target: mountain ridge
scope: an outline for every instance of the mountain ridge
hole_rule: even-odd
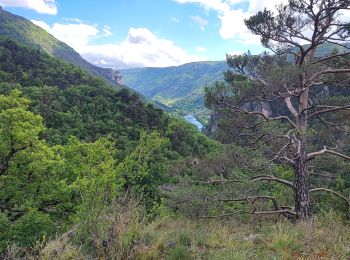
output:
[[[119,86],[116,82],[118,77],[118,72],[110,68],[102,68],[94,65],[85,60],[81,55],[68,45],[57,39],[40,27],[34,24],[26,18],[11,13],[5,10],[0,5],[0,35],[7,37],[28,46],[40,49],[55,57],[78,66],[84,69],[95,76],[101,77],[113,86]]]
[[[163,67],[151,67],[128,69],[120,69],[123,81],[123,83],[146,96],[147,98],[161,103],[171,108],[177,114],[183,116],[189,114],[193,114],[203,122],[208,118],[209,112],[204,106],[204,87],[218,80],[223,80],[223,72],[229,69],[225,60],[221,61],[203,61],[186,63],[179,66]]]

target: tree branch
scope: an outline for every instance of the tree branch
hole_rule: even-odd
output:
[[[307,160],[310,160],[316,157],[324,154],[327,153],[338,156],[345,159],[350,160],[350,156],[345,155],[334,151],[329,149],[325,146],[324,147],[322,150],[315,152],[309,153],[307,156]]]
[[[219,180],[211,179],[211,178],[207,181],[190,181],[190,183],[197,184],[205,184],[209,185],[214,184],[222,184],[233,183],[237,183],[241,182],[240,180],[232,179],[225,179],[227,180],[223,179]]]
[[[241,113],[251,115],[259,115],[261,116],[268,121],[281,120],[287,120],[296,130],[297,128],[297,127],[295,123],[287,116],[284,116],[270,117],[265,114],[261,112],[255,111],[248,111],[236,106],[229,104],[225,102],[220,102],[223,104]]]
[[[350,203],[348,199],[344,196],[338,192],[325,188],[314,188],[316,189],[312,189],[309,191],[310,193],[315,192],[328,192],[333,194],[337,196],[343,200],[344,201],[345,201],[348,207],[348,210],[350,210]]]
[[[350,53],[338,53],[340,54],[335,54],[321,59],[317,59],[317,60],[313,62],[313,64],[320,63],[326,61],[327,61],[334,58],[341,57],[345,56],[350,55]]]
[[[342,110],[349,110],[350,112],[350,105],[345,105],[347,106],[340,106],[332,107],[322,110],[317,111],[307,116],[307,120],[308,119],[317,115],[319,115],[325,113],[337,111]]]
[[[247,211],[241,210],[225,214],[221,215],[213,216],[203,216],[199,218],[205,218],[209,219],[214,218],[219,218],[228,217],[234,215],[245,213],[246,214],[261,215],[280,214],[287,213],[285,214],[293,215],[293,216],[297,215],[296,212],[294,212],[290,210],[285,209],[281,209],[281,210],[261,211]]]
[[[272,175],[268,175],[263,174],[265,175],[260,175],[250,178],[250,180],[254,182],[257,181],[273,181],[289,186],[289,187],[294,188],[294,184],[292,182],[282,179],[276,177]]]

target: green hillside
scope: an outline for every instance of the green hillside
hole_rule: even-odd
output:
[[[204,87],[218,80],[223,79],[223,72],[228,69],[227,65],[225,61],[210,61],[208,62],[196,62],[173,67],[161,68],[141,68],[120,70],[123,78],[123,83],[140,92],[150,99],[155,100],[168,106],[174,110],[178,115],[195,114],[200,120],[205,121],[207,118],[208,112],[204,107],[203,99],[204,95]]]
[[[43,50],[51,55],[70,63],[77,65],[96,76],[101,77],[113,85],[117,85],[114,80],[115,72],[111,69],[101,68],[90,63],[85,60],[73,49],[66,44],[58,40],[48,33],[43,29],[24,18],[13,14],[4,10],[0,6],[0,35],[8,37],[29,46]]]
[[[119,141],[119,148],[121,152],[132,148],[132,143],[138,140],[143,130],[150,131],[157,130],[164,133],[168,132],[168,124],[172,124],[172,119],[151,104],[147,104],[136,94],[127,89],[117,90],[109,86],[102,80],[87,73],[80,68],[52,57],[43,52],[23,46],[14,41],[7,38],[0,38],[0,75],[1,93],[5,94],[14,89],[19,89],[32,100],[31,107],[35,112],[41,114],[48,129],[45,135],[46,140],[50,143],[55,144],[65,143],[72,135],[87,141],[97,139],[101,136],[109,134]],[[178,151],[183,154],[189,151]],[[189,128],[188,132],[193,133]]]

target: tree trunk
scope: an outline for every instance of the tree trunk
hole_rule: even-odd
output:
[[[306,153],[305,146],[302,145],[301,154],[300,158],[298,158],[294,167],[295,177],[295,209],[299,219],[303,219],[302,220],[311,218],[311,211],[309,195],[309,181],[307,169],[307,157]]]

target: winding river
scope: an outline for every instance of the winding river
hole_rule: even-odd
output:
[[[200,132],[203,128],[204,127],[202,123],[198,121],[194,115],[193,114],[189,114],[191,115],[188,115],[184,117],[185,119],[185,120],[194,125],[197,126],[197,127]]]

